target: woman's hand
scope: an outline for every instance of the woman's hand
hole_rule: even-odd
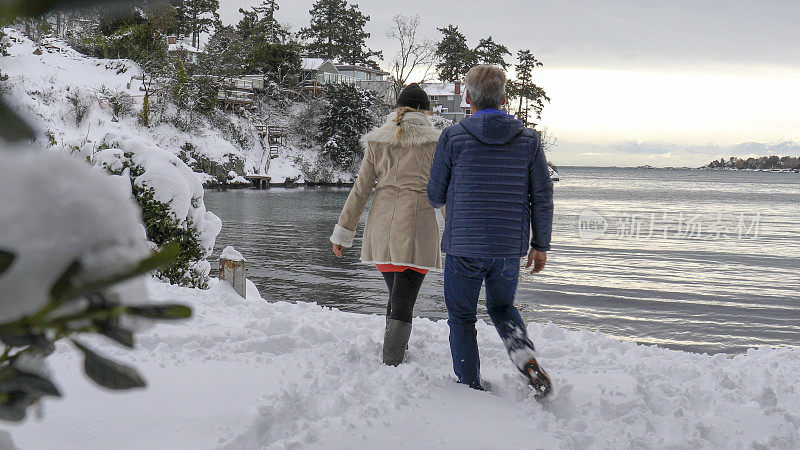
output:
[[[332,244],[332,250],[335,255],[339,258],[343,257],[342,256],[343,246],[338,244]]]

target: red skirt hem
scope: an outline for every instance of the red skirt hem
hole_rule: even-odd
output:
[[[392,264],[376,264],[376,267],[379,272],[403,272],[406,270],[410,269],[422,274],[426,274],[430,271],[427,269],[423,269],[409,266],[405,266]]]

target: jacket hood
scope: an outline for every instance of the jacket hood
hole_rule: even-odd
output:
[[[362,137],[361,142],[365,147],[368,142],[392,144],[398,145],[404,147],[413,147],[438,142],[441,132],[442,131],[435,128],[427,115],[419,112],[409,112],[405,114],[399,126],[402,128],[403,132],[399,140],[395,137],[395,132],[398,126],[394,119],[397,117],[396,112],[392,112],[387,118],[385,123]]]
[[[484,114],[477,116],[473,116],[461,120],[460,123],[470,134],[480,141],[486,144],[497,145],[505,144],[511,141],[524,130],[522,122],[509,115],[501,114]]]

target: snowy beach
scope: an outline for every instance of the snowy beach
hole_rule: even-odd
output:
[[[0,0],[0,450],[365,449],[800,449],[800,135],[797,128],[800,72],[794,39],[799,7],[754,8],[745,2],[676,6],[600,0],[575,7],[563,2],[495,2],[490,6],[506,16],[493,24],[468,5],[428,2],[422,7],[330,0],[88,2]]]
[[[184,323],[157,325],[141,334],[138,348],[133,353],[101,340],[92,343],[107,354],[136,364],[149,382],[147,390],[115,394],[92,387],[80,372],[80,357],[63,345],[50,361],[65,398],[46,402],[44,419],[6,426],[19,448],[151,448],[156,449],[239,448],[620,448],[797,448],[800,443],[800,391],[800,353],[795,349],[754,349],[738,356],[695,354],[617,341],[596,333],[567,331],[552,325],[531,324],[529,331],[555,383],[555,393],[546,404],[538,404],[509,361],[492,326],[478,322],[483,378],[490,383],[491,393],[474,391],[455,383],[451,372],[446,321],[416,320],[406,364],[394,368],[379,363],[384,317],[348,313],[311,304],[264,301],[250,282],[246,301],[224,283],[214,281],[208,292],[149,281],[148,288],[155,301],[180,301],[195,306],[194,318]]]

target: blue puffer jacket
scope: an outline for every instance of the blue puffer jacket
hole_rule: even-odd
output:
[[[442,251],[449,255],[482,258],[497,258],[520,257],[527,254],[531,228],[534,235],[529,244],[539,251],[549,251],[553,216],[553,186],[539,135],[536,131],[524,127],[520,121],[506,114],[483,114],[467,118],[443,131],[438,143],[427,188],[428,199],[434,207],[446,206],[445,228],[442,240]]]

